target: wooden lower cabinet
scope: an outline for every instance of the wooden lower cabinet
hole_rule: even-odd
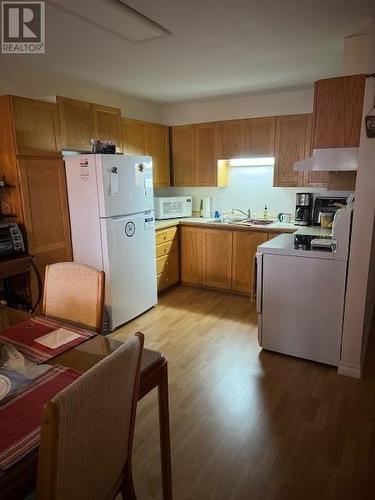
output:
[[[204,229],[193,227],[181,227],[181,280],[185,283],[200,285],[203,283],[203,233]]]
[[[248,294],[251,290],[253,275],[253,261],[257,250],[257,246],[267,241],[268,233],[256,232],[234,231],[233,234],[233,249],[232,272],[232,290]]]
[[[177,226],[156,231],[156,258],[157,282],[158,292],[159,292],[171,286],[179,281],[179,262],[178,231]]]
[[[203,285],[218,288],[230,290],[232,286],[231,272],[232,262],[232,231],[209,229],[202,230],[203,244]]]
[[[268,240],[268,233],[256,231],[238,231],[231,229],[210,229],[195,227],[184,226],[180,228],[181,234],[181,279],[183,283],[203,286],[250,295],[253,275],[253,259],[258,246]]]

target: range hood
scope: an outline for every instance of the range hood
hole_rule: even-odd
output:
[[[314,149],[311,157],[294,163],[294,170],[298,172],[309,171],[353,171],[357,170],[358,162],[358,157],[359,147],[346,147],[344,148],[334,148]]]

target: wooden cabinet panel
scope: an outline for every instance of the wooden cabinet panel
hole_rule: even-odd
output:
[[[362,116],[365,81],[365,75],[353,75],[343,77],[320,80],[315,83],[314,104],[314,123],[313,146],[315,149],[322,148],[357,147],[359,145]]]
[[[92,119],[94,135],[94,140],[110,141],[114,141],[116,145],[116,152],[122,152],[122,131],[121,110],[116,108],[95,104],[91,104],[92,115]]]
[[[169,186],[170,182],[170,170],[169,147],[169,131],[168,127],[163,125],[150,123],[146,123],[145,127],[146,139],[146,154],[152,157],[153,161],[153,181],[155,187]]]
[[[345,191],[355,191],[356,180],[357,172],[355,171],[343,171],[339,172],[329,172],[328,183],[328,190]]]
[[[246,120],[227,120],[219,123],[218,152],[218,159],[229,159],[245,155],[245,140]]]
[[[122,118],[123,136],[123,143],[124,153],[138,155],[146,155],[146,149],[145,122],[126,118]]]
[[[254,118],[246,120],[246,153],[251,154],[268,156],[272,156],[274,152],[276,117],[262,117],[260,118]]]
[[[218,186],[217,148],[218,140],[218,123],[204,123],[195,125],[195,186]]]
[[[53,103],[18,97],[12,97],[13,116],[16,142],[16,153],[19,155],[61,155],[61,149],[60,130],[56,105]]]
[[[326,187],[328,184],[329,177],[329,173],[328,172],[318,171],[312,171],[310,172],[305,172],[303,178],[303,186],[310,187]]]
[[[194,125],[188,125],[184,126],[177,126],[171,127],[171,147],[172,169],[172,178],[174,186],[185,186],[189,187],[195,185],[194,173],[195,165],[195,132]]]
[[[233,234],[233,251],[232,274],[232,288],[233,290],[250,294],[253,277],[253,261],[257,248],[257,246],[267,241],[267,233],[256,232],[234,231]]]
[[[181,227],[181,280],[186,283],[198,284],[202,284],[203,280],[203,239],[204,229],[191,227]]]
[[[178,240],[177,239],[177,234],[178,230],[177,226],[174,226],[169,228],[157,230],[156,235],[156,244],[158,245],[162,243],[170,242]]]
[[[178,268],[176,268],[171,270],[164,273],[158,275],[157,278],[157,284],[158,292],[160,292],[171,286],[179,281],[179,272]]]
[[[61,130],[62,144],[62,148],[66,150],[79,151],[91,151],[91,142],[90,142],[94,135],[92,128],[92,119],[91,104],[88,102],[57,96],[57,104]]]
[[[178,268],[179,264],[178,253],[171,253],[169,254],[164,256],[158,257],[156,262],[157,268],[157,274],[159,274]]]
[[[43,158],[30,158],[19,160],[19,166],[20,180],[25,213],[24,218],[29,250],[31,254],[35,255],[37,262],[41,263],[39,269],[43,277],[44,273],[44,265],[58,261],[70,261],[72,257],[68,208],[66,189],[64,165],[61,159]]]
[[[169,241],[165,243],[158,244],[156,247],[156,256],[157,258],[168,254],[178,252],[178,241],[177,237],[170,241]]]
[[[208,229],[203,231],[203,285],[226,289],[231,289],[232,246],[232,231]]]
[[[311,121],[311,115],[305,114],[293,115],[280,116],[276,118],[275,151],[274,186],[279,187],[291,187],[303,184],[303,175],[294,171],[294,163],[307,157],[310,153]]]

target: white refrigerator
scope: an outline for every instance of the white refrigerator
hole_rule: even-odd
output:
[[[105,308],[109,318],[110,328],[112,330],[141,314],[157,303],[155,231],[153,195],[152,161],[151,157],[125,155],[95,154],[64,156],[66,175],[74,261],[89,265],[105,272]]]

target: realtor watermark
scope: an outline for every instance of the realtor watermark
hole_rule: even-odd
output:
[[[41,54],[45,53],[45,1],[25,1],[21,2],[9,1],[1,1],[2,22],[1,31],[1,52],[7,54]]]

